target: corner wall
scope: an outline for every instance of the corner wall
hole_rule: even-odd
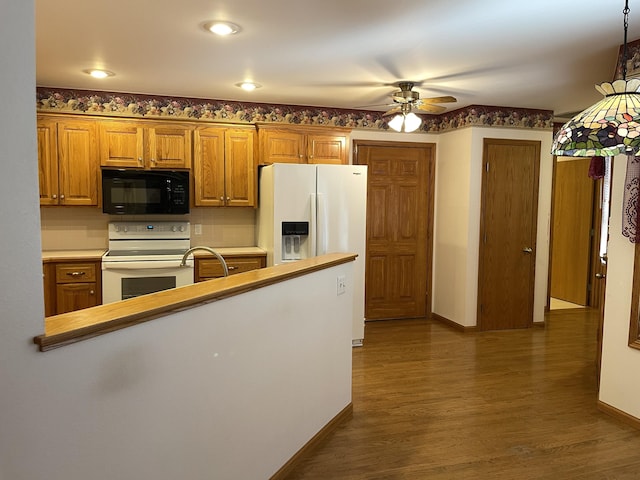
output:
[[[637,373],[640,369],[640,351],[628,347],[633,272],[634,264],[634,245],[621,234],[623,194],[626,171],[626,156],[618,156],[614,158],[608,252],[602,358],[599,400],[640,420],[640,384]]]
[[[477,326],[478,268],[481,198],[483,142],[485,138],[541,141],[541,157],[539,187],[534,299],[534,322],[544,322],[544,308],[546,304],[549,251],[549,239],[553,158],[551,154],[552,131],[473,127],[443,134],[439,140],[436,173],[436,202],[434,260],[434,280],[433,313],[441,316],[464,327]],[[460,217],[453,215],[449,208],[451,204]]]

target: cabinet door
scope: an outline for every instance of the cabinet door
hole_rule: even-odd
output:
[[[79,205],[98,206],[98,163],[97,130],[95,121],[89,120],[63,120],[58,122],[57,133],[58,140],[59,198],[61,205]]]
[[[225,257],[230,275],[266,267],[266,255],[244,256],[237,256],[229,255]],[[205,258],[196,258],[195,270],[195,277],[197,282],[203,281],[214,278],[218,278],[223,276],[223,268],[221,264],[217,259],[204,257]]]
[[[193,170],[194,188],[194,206],[224,206],[224,161],[225,149],[224,145],[225,133],[225,128],[206,127],[195,129],[194,134],[194,166]]]
[[[191,129],[187,127],[173,126],[164,126],[158,125],[147,128],[149,151],[149,158],[148,167],[167,169],[172,168],[187,169],[191,167]]]
[[[58,167],[57,144],[57,129],[55,120],[47,118],[38,117],[37,126],[38,162],[40,205],[57,205],[59,192],[58,183]]]
[[[307,159],[308,163],[321,164],[348,164],[347,145],[347,140],[345,135],[309,135],[307,138]]]
[[[257,167],[255,153],[255,131],[246,129],[228,129],[225,133],[225,202],[227,206],[256,207]]]
[[[284,163],[305,163],[305,151],[304,147],[305,143],[305,137],[303,134],[290,131],[280,130],[271,130],[267,129],[259,131],[260,145],[261,164]]]
[[[56,314],[56,279],[55,265],[50,263],[43,263],[43,276],[44,298],[44,307],[45,317],[51,316]]]
[[[100,122],[99,127],[100,149],[100,165],[110,167],[125,168],[127,167],[140,168],[144,166],[144,145],[143,128],[141,124],[134,122],[119,121],[115,122]]]
[[[60,314],[91,307],[99,304],[96,283],[66,283],[57,285],[56,309],[56,313]]]

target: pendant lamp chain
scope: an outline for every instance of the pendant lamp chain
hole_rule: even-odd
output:
[[[628,4],[628,0],[625,0],[625,7],[623,11],[624,18],[623,22],[624,30],[623,55],[622,56],[622,79],[626,81],[627,67],[627,41],[628,19],[629,12],[630,10]]]

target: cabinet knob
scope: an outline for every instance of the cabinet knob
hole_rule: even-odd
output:
[[[299,154],[299,158],[302,159],[303,157],[303,155],[301,154]]]
[[[226,197],[226,200],[227,202],[230,201],[230,197]]]
[[[138,157],[138,161],[141,165],[143,162],[143,161],[142,157]]]
[[[61,194],[60,197],[60,199],[64,199],[65,198],[64,194]]]
[[[57,199],[57,195],[55,194],[53,194],[52,197],[52,199]]]
[[[224,198],[222,195],[220,198],[221,203],[222,202],[224,202]]]
[[[151,163],[156,163],[156,159],[152,158],[151,159]]]
[[[89,294],[92,295],[96,294],[95,293],[95,291],[94,290],[90,290]]]
[[[239,267],[235,266],[228,266],[228,270],[233,271],[231,270],[235,270]]]

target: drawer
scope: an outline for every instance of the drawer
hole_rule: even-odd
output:
[[[96,264],[92,263],[74,263],[66,264],[62,263],[56,265],[56,270],[55,275],[56,279],[56,283],[68,283],[91,282],[96,282],[97,270]]]
[[[265,257],[255,256],[257,257],[233,258],[225,259],[229,270],[229,275],[233,274],[240,273],[257,269],[264,267],[265,263]],[[216,259],[207,259],[198,259],[198,275],[200,279],[210,278],[214,278],[223,276],[223,268],[220,262]]]

